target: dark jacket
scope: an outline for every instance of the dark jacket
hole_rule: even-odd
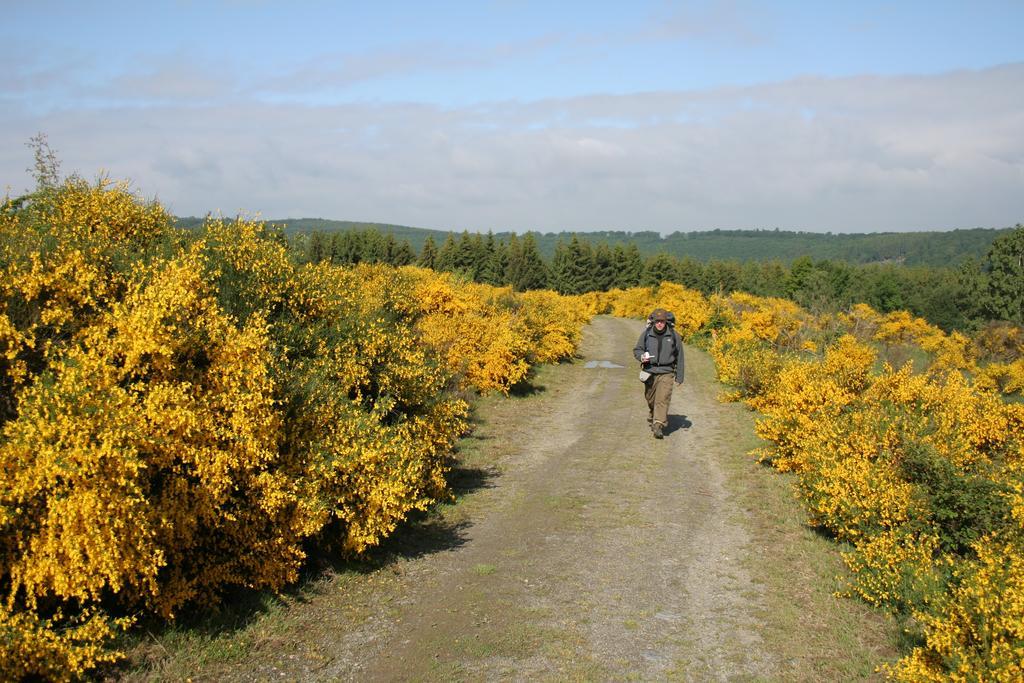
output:
[[[665,331],[661,336],[656,333],[653,324],[642,332],[634,349],[634,356],[639,362],[645,350],[651,354],[651,362],[642,368],[653,374],[660,374],[674,372],[676,383],[682,383],[684,375],[684,354],[683,347],[680,337],[673,327],[667,325]]]

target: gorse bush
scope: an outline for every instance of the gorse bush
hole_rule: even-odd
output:
[[[572,356],[587,315],[570,301],[541,291],[525,296],[483,285],[468,286],[427,270],[373,265],[339,268],[325,263],[297,266],[284,245],[256,221],[211,219],[193,234],[174,230],[162,206],[141,201],[123,185],[72,179],[0,206],[0,472],[0,670],[13,677],[72,678],[119,655],[106,644],[138,614],[171,618],[185,606],[214,604],[229,587],[278,589],[296,579],[311,542],[358,556],[379,543],[410,513],[446,495],[446,459],[455,439],[467,429],[466,391],[504,391],[525,377],[531,363]]]

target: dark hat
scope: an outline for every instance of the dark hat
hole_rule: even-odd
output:
[[[651,320],[657,322],[657,321],[668,322],[668,313],[665,309],[658,308],[653,311],[651,315]]]

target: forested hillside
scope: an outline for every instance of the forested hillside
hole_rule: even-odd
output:
[[[946,266],[984,257],[993,241],[1011,229],[970,228],[939,232],[898,232],[855,234],[814,233],[779,230],[719,230],[672,233],[664,237],[653,231],[626,232],[618,231],[531,233],[541,255],[547,259],[553,258],[559,242],[568,242],[574,237],[593,245],[636,246],[642,256],[652,256],[660,253],[697,260],[780,261],[787,263],[804,255],[815,260],[828,259],[858,264],[895,263],[906,265]],[[418,253],[429,237],[440,245],[451,232],[388,224],[302,218],[270,221],[291,236],[316,232],[331,232],[373,229],[407,243]],[[204,218],[178,218],[179,227],[196,227],[202,225]],[[514,233],[502,231],[493,234],[496,240],[508,242]]]

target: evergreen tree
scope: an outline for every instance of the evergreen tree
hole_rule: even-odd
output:
[[[701,290],[707,294],[718,292],[725,294],[731,293],[738,288],[740,280],[740,265],[734,261],[713,260],[704,267],[704,280]]]
[[[341,263],[346,264],[356,264],[364,261],[364,249],[365,239],[361,232],[354,230],[343,232],[339,244],[338,254]]]
[[[497,286],[504,284],[505,275],[504,254],[504,247],[496,243],[493,232],[489,231],[485,240],[483,241],[479,256],[482,260],[477,270],[477,281],[487,284]]]
[[[331,235],[329,246],[329,259],[332,264],[336,264],[341,262],[341,233],[334,231]]]
[[[509,238],[506,249],[505,267],[504,274],[504,281],[512,285],[514,289],[519,289],[516,285],[518,273],[520,272],[522,261],[522,246],[516,234],[512,233]]]
[[[322,231],[314,231],[310,236],[308,246],[308,254],[307,258],[310,263],[318,263],[326,259],[328,255],[328,245],[326,244],[325,235]]]
[[[947,331],[955,329],[965,329],[968,321],[956,304],[962,293],[957,272],[949,268],[903,267],[901,271],[907,306],[914,315],[921,317]]]
[[[479,232],[472,236],[470,253],[471,257],[468,268],[468,274],[474,282],[483,282],[485,268],[490,257],[487,247],[483,237]]]
[[[777,296],[774,294],[769,294],[766,287],[766,283],[764,279],[764,269],[763,264],[753,261],[746,261],[741,264],[740,273],[739,289],[746,292],[759,296]]]
[[[508,248],[503,240],[497,240],[495,248],[495,253],[493,258],[494,262],[494,268],[498,275],[498,284],[502,286],[511,285],[506,276],[508,269],[508,263],[509,255]]]
[[[367,237],[367,243],[368,252],[365,252],[365,260],[374,263],[389,263],[397,245],[393,235],[389,234],[384,235],[376,230],[367,230],[365,233]]]
[[[456,257],[457,245],[455,240],[454,233],[449,232],[446,237],[445,241],[438,252],[436,263],[436,270],[450,272],[456,271]]]
[[[411,264],[416,260],[416,256],[408,240],[403,240],[396,243],[388,263],[397,267],[403,266]]]
[[[517,291],[524,291],[547,288],[552,286],[549,281],[548,269],[540,254],[533,234],[528,232],[521,241],[510,240],[506,270],[506,280]]]
[[[678,282],[678,264],[675,258],[666,253],[662,252],[648,258],[645,264],[641,282],[642,286],[655,286],[659,285],[663,282]]]
[[[615,287],[623,289],[639,286],[643,275],[644,264],[636,243],[631,243],[620,249],[618,244],[614,250],[616,278]]]
[[[823,268],[827,276],[829,302],[827,309],[831,311],[848,308],[852,304],[857,302],[852,299],[853,288],[856,278],[854,270],[850,265],[839,261],[819,261],[819,267]]]
[[[453,253],[453,265],[452,272],[459,273],[475,281],[479,247],[474,243],[474,239],[469,235],[468,231],[464,230],[461,235]]]
[[[598,291],[607,291],[614,288],[617,282],[617,277],[615,257],[611,248],[606,244],[602,243],[597,246],[593,253],[593,260],[594,270],[592,278],[594,289]]]
[[[702,263],[689,256],[686,256],[679,261],[677,269],[680,283],[691,289],[702,291],[705,281],[705,268]]]
[[[786,293],[789,298],[801,305],[816,313],[820,313],[829,308],[830,294],[831,289],[827,272],[812,261],[811,257],[801,256],[793,261],[786,283]]]
[[[432,236],[428,235],[425,241],[422,249],[416,264],[423,268],[436,269],[438,256],[436,244]]]
[[[560,240],[556,245],[551,267],[551,284],[560,293],[574,295],[594,290],[593,274],[594,270],[593,256],[589,244],[581,242],[574,234],[567,245]]]
[[[788,272],[785,266],[779,260],[774,260],[762,264],[761,286],[766,296],[781,297],[785,297],[785,289]]]

